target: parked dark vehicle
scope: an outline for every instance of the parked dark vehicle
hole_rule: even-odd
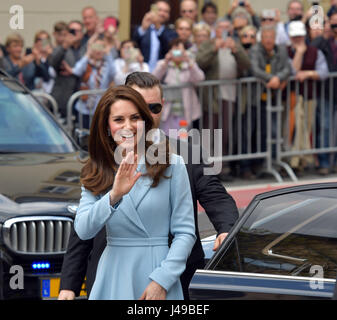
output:
[[[66,250],[73,220],[80,196],[79,176],[82,165],[80,160],[85,158],[86,153],[82,151],[75,142],[62,128],[51,113],[37,101],[27,89],[4,72],[0,70],[0,299],[21,298],[55,298],[58,294],[59,278],[64,254]],[[23,286],[19,283],[20,271],[23,270],[24,278]]]
[[[191,299],[331,299],[335,285],[337,263],[337,183],[322,183],[292,187],[265,193],[256,196],[244,212],[218,251],[209,260],[204,270],[197,270],[190,284],[190,293]]]

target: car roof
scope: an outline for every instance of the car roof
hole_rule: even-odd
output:
[[[337,189],[337,182],[325,182],[323,183],[317,183],[298,185],[290,187],[283,188],[271,191],[258,194],[253,198],[233,227],[234,230],[240,228],[256,207],[260,201],[277,196],[282,195],[288,194],[296,192],[315,190],[330,189]],[[211,265],[220,260],[224,253],[224,249],[219,249],[214,255],[206,264],[205,269],[209,269]],[[233,240],[233,235],[236,233],[233,231],[226,238],[223,243],[221,247],[224,248]]]
[[[11,77],[5,70],[0,68],[0,75],[3,76],[10,78]]]
[[[5,80],[7,83],[11,83],[11,85],[5,85],[8,87],[12,90],[16,90],[22,92],[31,94],[30,90],[26,87],[20,81],[9,74],[3,69],[0,68],[0,81],[4,82]]]
[[[253,198],[252,203],[254,200],[257,201],[262,200],[271,197],[279,195],[283,195],[289,193],[312,190],[323,189],[337,188],[337,182],[325,182],[323,183],[316,183],[299,185],[288,187],[278,189],[258,194]]]

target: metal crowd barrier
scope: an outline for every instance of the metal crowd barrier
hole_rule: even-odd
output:
[[[268,106],[261,103],[261,95],[265,86],[263,82],[254,77],[231,80],[219,80],[205,81],[194,84],[182,84],[175,86],[163,86],[164,96],[165,99],[165,91],[175,89],[194,88],[197,92],[202,111],[202,115],[198,127],[201,130],[206,128],[212,130],[219,128],[223,130],[222,139],[223,139],[222,148],[223,151],[221,157],[212,153],[213,140],[207,145],[203,145],[204,148],[211,151],[210,162],[223,162],[240,161],[240,165],[251,166],[254,160],[264,161],[264,165],[261,173],[265,172],[273,175],[278,182],[284,181],[279,173],[275,168],[275,164],[272,156],[273,140],[271,135],[272,129],[271,113],[273,109],[269,108],[271,105],[271,92],[268,88],[266,92],[266,102],[269,102]],[[224,86],[231,90],[235,87],[236,92],[235,99],[229,100],[224,99],[220,92]],[[282,166],[291,178],[296,181],[297,178],[287,163],[280,161],[277,166]],[[261,132],[265,133],[264,137]]]
[[[80,97],[88,95],[102,95],[107,90],[101,89],[93,89],[91,90],[82,90],[74,93],[70,98],[67,103],[67,113],[66,130],[67,130],[69,134],[73,135],[74,133],[74,129],[80,129],[81,131],[83,128],[83,116],[84,115],[79,112],[78,117],[78,123],[76,128],[75,127],[75,122],[76,118],[74,115],[74,106],[76,102]],[[90,116],[90,122],[93,115],[93,111],[89,116]]]
[[[52,110],[52,112],[59,120],[60,116],[60,115],[58,111],[58,106],[57,102],[54,97],[49,94],[45,93],[46,92],[33,91],[32,94],[43,104],[48,107],[45,103],[45,99],[46,100],[50,103]]]
[[[337,72],[330,73],[326,80],[322,81],[317,81],[305,80],[302,84],[293,77],[288,81],[283,100],[284,110],[278,111],[279,123],[283,123],[283,127],[279,126],[278,131],[279,138],[276,142],[278,149],[276,156],[276,163],[286,161],[291,162],[295,159],[297,163],[299,159],[310,165],[314,165],[318,162],[319,167],[323,161],[326,166],[330,167],[335,165],[334,153],[337,153],[337,131],[335,126],[337,118],[336,105],[337,99]],[[294,126],[295,130],[290,136],[292,130],[291,126]],[[317,159],[313,158],[312,155],[317,155]],[[296,123],[292,125],[291,118]],[[293,97],[290,93],[293,92]]]
[[[337,94],[337,73],[330,73],[328,79],[324,81],[305,81],[301,84],[293,77],[289,79],[284,90],[273,90],[266,88],[265,83],[253,77],[237,79],[232,81],[224,80],[205,81],[193,84],[189,83],[173,86],[163,85],[164,99],[170,90],[177,90],[192,89],[197,94],[201,107],[202,113],[199,123],[193,125],[197,130],[210,129],[211,133],[216,129],[222,129],[222,143],[223,151],[220,156],[211,153],[210,161],[221,162],[239,161],[239,165],[251,166],[254,161],[264,162],[264,171],[273,175],[278,182],[284,181],[277,168],[282,167],[293,181],[298,181],[291,164],[294,157],[304,158],[310,155],[322,155],[326,158],[329,153],[329,165],[333,161],[332,157],[337,151],[336,137],[337,131],[334,127],[334,120],[337,115],[335,111],[335,94]],[[76,125],[73,111],[75,102],[83,95],[102,95],[106,90],[85,90],[74,93],[69,100],[67,106],[67,131],[73,135],[75,129],[83,129],[80,115]],[[211,139],[205,147],[212,151],[215,136],[211,134]],[[307,144],[298,146],[295,142],[301,139],[301,130]],[[228,97],[234,89],[236,98]]]

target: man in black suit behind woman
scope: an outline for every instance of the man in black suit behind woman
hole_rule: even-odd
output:
[[[190,183],[194,207],[195,227],[197,239],[187,263],[186,269],[181,278],[182,285],[185,299],[189,300],[188,287],[190,282],[195,271],[204,267],[204,254],[201,243],[198,227],[198,211],[197,200],[201,204],[217,232],[217,236],[213,250],[217,250],[238,217],[238,211],[234,200],[226,191],[216,176],[212,175],[204,175],[204,170],[207,166],[204,164],[192,164],[192,148],[197,147],[188,143],[188,157],[185,161]],[[84,241],[79,239],[74,230],[72,230],[67,251],[64,258],[62,270],[59,300],[73,300],[80,292],[82,284],[86,274],[86,288],[89,295],[95,278],[97,266],[101,255],[106,245],[106,237],[105,228],[98,233],[94,239]],[[141,94],[149,105],[154,121],[156,128],[159,127],[162,108],[158,108],[158,104],[163,105],[163,95],[159,80],[149,73],[141,72],[136,72],[129,75],[126,80],[126,85],[130,86]]]

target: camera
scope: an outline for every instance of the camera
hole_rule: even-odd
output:
[[[156,4],[152,4],[151,7],[151,9],[150,9],[154,14],[158,14],[158,6]]]
[[[47,39],[43,39],[42,42],[42,47],[45,48],[50,45],[51,45],[50,41]]]
[[[131,48],[126,48],[125,52],[126,56],[126,58],[124,59],[126,59],[128,63],[132,63],[137,62],[137,58],[139,53],[139,50],[137,48],[133,48],[129,47]]]
[[[276,15],[275,10],[271,9],[264,9],[262,12],[262,17],[264,18],[275,19]]]
[[[172,56],[175,57],[181,57],[182,55],[182,51],[178,49],[176,50],[172,50]]]
[[[76,34],[76,30],[74,29],[69,29],[69,33],[75,36]]]

